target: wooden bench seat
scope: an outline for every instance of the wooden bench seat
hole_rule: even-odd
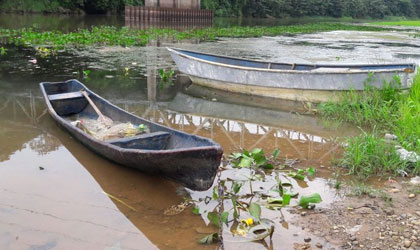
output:
[[[76,91],[78,92],[71,92],[58,94],[48,95],[48,99],[51,101],[61,100],[70,99],[80,98],[84,98],[84,97],[80,91]],[[89,93],[88,94],[89,96]]]

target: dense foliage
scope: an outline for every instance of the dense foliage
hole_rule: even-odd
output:
[[[143,5],[144,0],[21,0],[17,1],[13,0],[0,0],[0,11],[25,12],[33,12],[37,13],[42,12],[50,12],[54,13],[61,12],[68,12],[83,11],[87,13],[101,14],[110,13],[114,13],[123,11],[125,5]]]
[[[284,26],[264,27],[249,27],[209,28],[180,31],[173,29],[162,29],[152,28],[144,30],[137,30],[124,27],[120,29],[119,28],[102,26],[89,29],[80,29],[74,32],[64,33],[60,31],[39,31],[33,28],[13,29],[6,29],[0,28],[0,39],[8,44],[12,44],[26,46],[48,45],[60,48],[65,47],[73,47],[106,45],[110,46],[114,45],[127,46],[144,46],[151,40],[159,38],[167,38],[179,40],[188,39],[213,40],[223,37],[233,37],[237,38],[250,37],[273,36],[288,34],[310,33],[315,32],[339,30],[374,31],[391,30],[385,28],[347,24],[335,23],[318,23],[312,24]]]
[[[420,17],[420,0],[202,0],[202,4],[203,8],[214,10],[217,16],[241,16],[260,17],[281,17],[317,16],[347,17],[360,18],[364,18],[368,17],[375,18],[382,18],[386,16],[395,16]]]
[[[376,18],[382,18],[386,16],[395,16],[420,17],[420,0],[201,0],[202,8],[214,10],[216,16],[236,16],[259,17],[279,17],[320,16],[343,17],[363,18],[367,17]],[[145,0],[21,0],[17,1],[13,0],[0,0],[0,11],[44,12],[53,12],[74,11],[81,10],[88,13],[98,13],[121,12],[125,5],[143,5]]]

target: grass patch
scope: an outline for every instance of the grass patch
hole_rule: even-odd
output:
[[[365,90],[361,92],[352,90],[345,92],[338,103],[332,102],[321,103],[318,107],[324,119],[328,122],[348,122],[360,126],[380,126],[380,128],[386,128],[393,124],[397,118],[396,113],[398,110],[396,103],[401,101],[404,96],[402,92],[398,87],[401,86],[400,78],[396,77],[390,82],[384,84],[383,88],[379,90],[369,85],[369,80],[366,81],[365,86]]]
[[[390,30],[390,29],[338,23],[317,23],[311,24],[285,26],[263,27],[239,27],[194,29],[185,31],[179,31],[172,29],[159,29],[153,28],[145,30],[136,30],[125,27],[119,28],[104,26],[87,29],[80,29],[76,32],[65,33],[58,31],[49,31],[41,32],[31,28],[27,29],[4,29],[0,28],[0,39],[12,44],[32,46],[39,45],[47,45],[59,47],[74,47],[94,45],[115,46],[144,46],[151,40],[159,38],[170,38],[178,40],[189,39],[212,40],[223,37],[230,38],[241,38],[250,37],[273,36],[291,34],[308,33],[339,30],[376,31]]]
[[[392,21],[374,22],[369,23],[371,24],[377,25],[390,26],[420,26],[420,20],[401,20],[399,21]]]
[[[383,89],[377,89],[372,87],[367,84],[365,91],[359,92],[351,91],[343,95],[342,99],[337,103],[328,102],[319,105],[319,109],[322,115],[324,120],[336,120],[342,122],[349,122],[359,126],[374,128],[369,132],[362,132],[360,136],[348,138],[342,158],[337,161],[339,166],[343,166],[348,168],[351,174],[354,174],[362,178],[366,178],[372,175],[378,175],[388,173],[398,175],[403,174],[418,174],[420,171],[420,162],[414,163],[401,160],[394,145],[398,144],[410,151],[420,154],[420,73],[414,77],[412,88],[408,91],[403,91],[399,89],[400,82],[398,78],[389,83],[385,83]],[[396,142],[388,142],[382,137],[385,132],[396,134],[398,138]]]
[[[410,166],[408,162],[401,160],[394,145],[389,143],[384,139],[375,131],[371,133],[363,132],[360,136],[348,138],[346,147],[342,159],[337,163],[341,166],[348,167],[350,174],[354,174],[364,179],[373,175],[379,175],[385,173],[391,173],[400,174],[405,172],[409,172]]]

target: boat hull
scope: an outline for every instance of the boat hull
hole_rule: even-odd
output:
[[[244,85],[236,83],[219,81],[211,79],[207,79],[190,75],[190,78],[193,83],[200,86],[217,89],[230,92],[249,95],[253,95],[272,98],[275,98],[292,101],[307,102],[312,102],[317,103],[322,102],[331,101],[335,102],[339,100],[340,96],[344,91],[313,90],[312,90],[281,88],[268,87],[253,85]]]
[[[213,61],[208,61],[202,58],[209,58],[225,62],[229,59],[239,61],[242,59],[229,58],[197,53],[197,58],[193,56],[195,52],[185,51],[191,54],[184,54],[182,50],[169,49],[172,57],[181,72],[189,75],[193,83],[203,86],[231,92],[297,101],[308,101],[312,102],[337,101],[341,92],[352,90],[360,91],[364,90],[366,84],[379,88],[383,86],[384,82],[390,82],[397,75],[401,82],[400,88],[406,89],[411,86],[413,77],[416,72],[416,67],[412,65],[407,69],[403,66],[398,68],[399,65],[380,65],[377,70],[362,70],[362,68],[376,67],[375,66],[363,65],[356,67],[353,65],[344,66],[340,67],[325,65],[320,66],[314,65],[312,70],[295,70],[262,68],[261,65],[257,68],[226,64]],[[254,61],[242,60],[242,65],[247,65],[253,63],[264,63]],[[269,68],[271,63],[267,63]],[[309,69],[311,66],[305,65]],[[396,70],[391,68],[395,66]]]
[[[106,158],[116,163],[173,180],[193,190],[206,190],[212,186],[215,177],[220,164],[223,152],[220,146],[216,143],[209,139],[189,134],[179,131],[145,120],[123,110],[87,89],[84,85],[75,80],[71,80],[63,83],[41,83],[41,88],[49,113],[54,120],[77,140],[93,151]],[[64,115],[59,115],[53,107],[62,107],[58,103],[54,103],[50,101],[46,88],[54,88],[54,84],[63,85],[69,81],[74,85],[72,91],[79,91],[84,88],[98,107],[103,113],[114,121],[125,122],[130,122],[133,124],[144,124],[148,126],[151,132],[169,133],[170,137],[167,148],[163,150],[128,148],[124,148],[108,142],[99,140],[81,130],[70,123]],[[79,103],[72,108],[75,113],[84,112]],[[70,112],[67,108],[66,113]]]

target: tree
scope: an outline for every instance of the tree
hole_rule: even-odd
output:
[[[367,2],[367,13],[370,17],[380,19],[384,18],[384,17],[388,12],[388,8],[385,4],[384,0],[366,0]]]

